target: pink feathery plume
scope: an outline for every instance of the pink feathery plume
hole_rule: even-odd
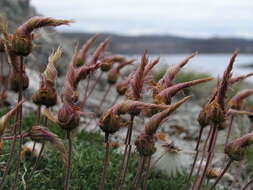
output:
[[[160,92],[155,98],[156,103],[159,103],[170,104],[171,100],[171,99],[176,93],[185,88],[190,87],[194,85],[202,83],[207,82],[213,79],[214,78],[203,78],[205,79],[200,79],[187,82],[179,83],[165,89]]]
[[[217,96],[216,96],[218,104],[220,105],[222,110],[225,110],[225,100],[227,89],[228,89],[229,81],[231,77],[232,73],[233,65],[238,54],[238,50],[237,50],[235,51],[234,51],[229,63],[225,71],[224,72],[222,80],[219,84],[217,92]]]
[[[148,63],[147,53],[146,51],[142,57],[141,62],[141,63],[134,74],[130,83],[131,85],[131,90],[130,97],[136,100],[142,99],[141,98],[141,93],[143,88],[144,82],[144,72],[145,68]]]
[[[250,73],[245,75],[237,76],[239,77],[234,77],[230,78],[229,83],[232,85],[245,79],[253,75],[253,72]]]
[[[238,93],[233,97],[230,99],[229,103],[231,107],[231,108],[240,110],[242,108],[243,100],[253,94],[253,90],[249,89],[244,89],[246,90],[243,90]]]
[[[100,35],[101,34],[96,34],[94,35],[85,43],[84,44],[78,52],[77,59],[77,63],[78,67],[80,65],[86,64],[86,61],[85,63],[87,56],[87,54],[92,45]]]
[[[165,88],[167,88],[173,85],[172,81],[173,81],[176,75],[189,61],[191,59],[198,54],[197,53],[196,51],[195,53],[194,53],[188,57],[183,60],[183,61],[178,64],[175,65],[168,69],[168,70],[164,76],[158,83]]]
[[[158,113],[151,117],[149,121],[145,126],[145,133],[148,135],[154,135],[156,132],[158,128],[165,119],[166,118],[173,112],[181,105],[192,97],[188,96],[177,102],[176,103],[169,106],[163,111]]]

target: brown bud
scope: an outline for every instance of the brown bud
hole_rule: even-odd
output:
[[[246,148],[253,144],[253,133],[249,133],[241,137],[234,140],[228,144],[227,144],[225,148],[225,152],[229,157],[231,160],[240,161],[244,159],[245,153]]]
[[[32,37],[31,35],[27,36],[23,35],[25,36],[17,35],[19,34],[15,34],[13,35],[12,44],[12,49],[11,49],[13,54],[21,56],[27,56],[31,53],[32,49]]]
[[[71,105],[68,103],[64,103],[63,105],[58,112],[58,121],[61,128],[67,130],[71,130],[77,127],[78,127],[80,120],[80,114],[78,112],[78,108],[74,107],[76,106]]]
[[[207,116],[206,109],[207,109],[205,105],[200,112],[198,116],[198,119],[197,119],[200,126],[203,128],[209,125],[209,118]]]
[[[33,102],[38,105],[43,105],[47,107],[50,107],[56,105],[57,101],[57,95],[56,91],[54,87],[54,85],[51,81],[43,80],[42,79],[40,89],[36,91],[34,95],[32,97]]]
[[[99,126],[105,133],[109,133],[112,134],[116,132],[122,127],[126,125],[123,121],[121,117],[117,114],[113,113],[113,111],[111,108],[109,111],[105,112],[100,120],[99,125]]]
[[[9,79],[10,85],[10,89],[14,91],[14,92],[18,92],[20,88],[21,83],[22,85],[22,90],[24,90],[28,88],[29,84],[29,79],[26,73],[24,72],[22,72],[22,78],[20,78],[20,73],[18,73],[12,70],[10,73]],[[21,81],[22,79],[22,83]]]
[[[207,115],[207,120],[213,122],[213,123],[218,125],[222,123],[226,120],[226,116],[225,109],[224,111],[218,103],[216,98],[215,100],[214,100],[206,106],[205,110]]]
[[[135,142],[136,148],[140,155],[143,156],[150,156],[154,154],[156,150],[155,145],[155,137],[152,135],[150,135],[143,133],[141,134],[140,134],[137,138]]]

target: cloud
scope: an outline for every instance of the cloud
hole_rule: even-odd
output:
[[[70,0],[33,0],[32,3],[42,14],[58,18],[66,18],[73,19],[77,22],[68,28],[61,28],[64,30],[99,31],[122,33],[139,34],[149,34],[153,33],[160,34],[170,34],[199,35],[205,37],[215,35],[225,36],[242,35],[246,37],[253,36],[253,31],[251,25],[253,17],[252,13],[253,5],[253,0],[247,0],[240,1],[234,0],[179,0],[137,0],[94,0],[90,1],[76,0],[68,1]]]

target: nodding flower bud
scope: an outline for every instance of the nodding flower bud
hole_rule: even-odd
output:
[[[141,156],[152,156],[155,152],[156,151],[155,144],[155,137],[152,135],[150,135],[143,133],[141,134],[137,137],[137,138],[135,142],[136,148],[137,150]]]
[[[125,80],[121,82],[116,85],[116,89],[119,95],[121,96],[125,95],[128,89],[129,81],[131,80]]]
[[[17,28],[17,29],[13,35],[12,40],[12,45],[11,50],[13,54],[21,56],[27,56],[31,53],[32,49],[32,44],[33,36],[32,32],[36,29],[49,26],[56,26],[65,25],[70,23],[73,21],[65,20],[57,20],[52,18],[39,16],[36,16],[29,19],[29,20]]]
[[[253,144],[253,133],[249,133],[241,137],[234,140],[228,144],[227,144],[225,148],[225,152],[229,157],[231,160],[236,161],[240,161],[244,159],[245,153],[246,148]]]
[[[12,69],[10,73],[9,79],[10,89],[14,91],[14,92],[18,92],[21,87],[23,91],[24,90],[28,88],[29,84],[29,79],[27,75],[24,71],[20,71],[22,72],[22,79],[19,72],[18,73],[16,72]],[[22,84],[22,88],[21,86]]]
[[[197,118],[199,124],[201,127],[202,128],[203,128],[209,125],[209,119],[206,112],[207,110],[206,105],[204,106],[203,107],[198,116],[198,120]]]
[[[206,105],[205,109],[206,115],[208,121],[218,125],[222,123],[226,120],[226,114],[225,110],[222,109],[220,105],[217,101],[217,99],[214,99],[213,101]]]
[[[114,113],[112,109],[110,109],[110,110],[104,113],[99,122],[99,127],[106,133],[112,134],[116,132],[122,127],[126,126],[126,122],[124,122],[120,115]]]
[[[71,130],[79,126],[80,118],[79,109],[73,105],[71,105],[68,103],[64,103],[63,105],[58,112],[58,122],[61,128],[67,130]]]
[[[253,90],[247,89],[242,91],[241,91],[238,93],[232,98],[231,99],[229,102],[229,106],[230,105],[232,109],[236,109],[238,110],[242,109],[243,104],[243,100],[249,96],[253,94]]]
[[[54,85],[51,81],[47,80],[42,80],[41,83],[40,89],[36,91],[34,95],[32,97],[33,102],[38,105],[43,105],[47,107],[50,107],[56,105],[57,101],[57,93],[54,87]]]
[[[102,72],[109,72],[107,71],[111,70],[112,67],[114,63],[122,63],[126,61],[125,57],[121,56],[116,56],[118,55],[114,56],[108,57],[102,60],[101,59],[101,63],[100,68]]]
[[[114,68],[109,71],[108,73],[107,80],[109,84],[114,85],[117,81],[120,75],[120,70],[124,68],[125,66],[133,63],[135,61],[133,60],[129,60],[131,61],[127,61],[122,63],[118,65]]]

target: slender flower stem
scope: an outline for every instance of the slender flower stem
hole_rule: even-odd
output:
[[[20,137],[19,140],[19,146],[17,162],[16,171],[14,180],[12,188],[14,190],[16,189],[16,183],[17,181],[20,168],[21,155],[23,139],[21,135],[22,131],[22,104],[18,109],[17,114],[18,112],[18,133]],[[20,71],[19,75],[20,80],[18,96],[18,104],[21,100],[22,102],[23,92],[23,79],[22,81],[23,73],[23,56],[20,56]]]
[[[70,130],[67,131],[68,144],[69,148],[68,155],[68,164],[66,169],[66,173],[64,186],[64,190],[69,190],[69,186],[71,173],[71,163],[72,147],[72,141],[70,133]]]
[[[96,86],[101,79],[101,78],[103,74],[103,72],[101,71],[98,77],[91,87],[90,93],[89,91],[86,98],[85,96],[85,98],[82,103],[82,107],[83,105],[82,109],[86,104],[86,103],[88,99],[95,89]]]
[[[213,128],[211,127],[210,126],[208,134],[204,143],[204,145],[202,149],[202,156],[197,172],[196,176],[199,176],[200,171],[202,167],[202,164],[206,155],[206,150],[207,144],[211,135]],[[193,185],[192,189],[195,189],[193,188],[197,185],[198,179],[196,179]]]
[[[209,167],[211,161],[212,155],[212,151],[215,145],[215,139],[217,134],[216,134],[218,130],[216,126],[213,126],[213,130],[210,141],[208,151],[208,155],[207,160],[202,176],[200,176],[199,181],[198,179],[199,183],[197,183],[196,188],[193,189],[196,190],[200,188],[203,182],[206,175],[207,168]]]
[[[6,137],[1,137],[2,140],[14,140],[15,136],[5,136]],[[16,139],[18,139],[22,137],[23,138],[27,137],[28,135],[28,133],[24,133],[20,135],[18,135],[17,134]]]
[[[101,110],[100,113],[102,111],[102,107],[106,100],[107,96],[109,93],[111,89],[112,85],[109,85],[101,101],[100,102],[96,112],[99,113],[99,110]]]
[[[90,75],[88,75],[88,78],[85,90],[84,98],[82,102],[81,101],[81,106],[79,106],[83,109],[85,107],[87,99],[88,99],[89,91],[88,93],[90,82]]]
[[[120,171],[119,180],[119,184],[118,189],[122,189],[122,187],[124,184],[126,173],[128,166],[130,156],[131,152],[131,147],[132,149],[131,142],[132,131],[133,127],[134,115],[131,115],[130,121],[130,125],[127,131],[127,134],[125,140],[125,145],[124,156],[122,162],[122,164],[120,164],[124,167],[121,167]]]
[[[195,149],[196,152],[193,164],[188,178],[186,183],[187,187],[189,183],[193,173],[193,171],[195,167],[199,152],[199,147],[201,140],[201,135],[202,137],[204,127],[201,127],[198,138],[197,143]]]
[[[211,186],[210,190],[214,189],[215,187],[218,183],[229,168],[233,161],[233,160],[230,159],[225,168],[224,168],[222,172],[216,180],[214,184]]]
[[[39,125],[40,121],[41,111],[41,105],[39,105],[37,109],[36,118],[36,125]],[[36,145],[36,142],[34,142],[31,155],[33,155]]]
[[[42,155],[43,152],[45,147],[45,143],[43,141],[42,146],[39,152],[38,157],[37,157],[33,168],[32,169],[31,173],[30,171],[30,176],[32,176],[32,175],[37,168],[38,164],[41,159]],[[45,117],[45,127],[48,127],[48,119],[49,118]],[[36,142],[34,142],[34,147],[35,149]]]
[[[151,158],[153,157],[149,156],[147,162],[147,167],[146,172],[144,178],[144,183],[143,181],[144,186],[143,184],[143,190],[147,190],[148,184],[148,179],[150,172],[151,166],[150,168],[151,164]]]
[[[253,177],[242,189],[242,190],[246,190],[253,182]]]
[[[139,184],[141,179],[145,164],[146,161],[146,157],[141,156],[139,164],[136,175],[133,181],[132,187],[134,188],[132,189],[138,189]]]
[[[107,174],[107,170],[109,163],[108,165],[109,157],[109,133],[105,133],[105,143],[106,143],[104,158],[103,168],[101,180],[99,190],[103,190],[105,189],[105,185]]]

